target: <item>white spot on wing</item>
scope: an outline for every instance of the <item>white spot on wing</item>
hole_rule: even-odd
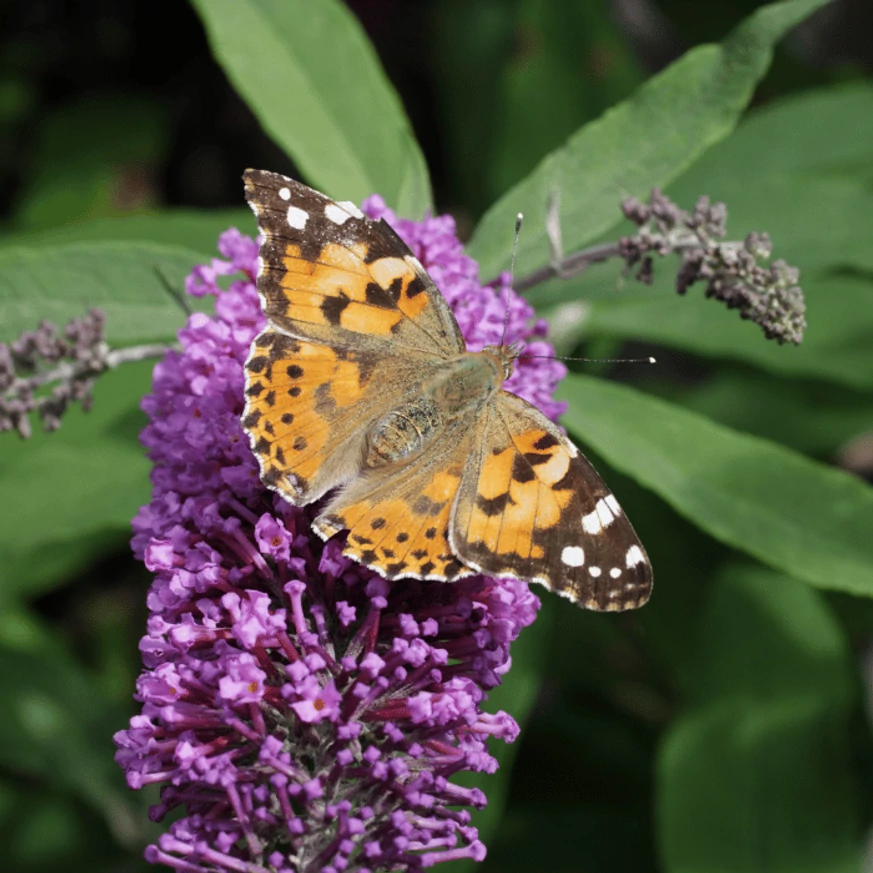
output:
[[[287,201],[291,199],[291,193],[289,187],[283,187],[278,191],[278,195],[282,200]]]
[[[305,211],[295,206],[289,206],[287,214],[287,222],[290,227],[300,230],[304,229],[310,215]]]
[[[351,217],[348,212],[347,212],[335,203],[329,203],[325,208],[325,215],[327,219],[338,225],[341,225]]]
[[[263,258],[260,256],[258,256],[257,261],[257,277],[260,278],[264,271],[264,266],[265,266]]]
[[[621,569],[617,567],[613,567],[610,571],[610,577],[617,579],[621,574]]]
[[[602,525],[604,528],[610,525],[614,519],[614,517],[610,509],[605,500],[601,499],[597,503],[595,507],[595,511],[599,517]]]
[[[626,567],[630,568],[644,562],[644,556],[640,548],[635,544],[629,548],[626,554]]]
[[[341,201],[337,204],[344,209],[357,219],[363,219],[365,216],[357,206],[357,205],[350,201]]]
[[[564,564],[571,567],[578,567],[583,565],[585,561],[585,557],[584,550],[578,546],[566,546],[561,553],[561,559]]]
[[[601,575],[602,571],[599,566],[590,566],[589,569],[589,573],[592,577],[597,578]]]
[[[621,509],[619,504],[617,500],[614,495],[610,493],[604,499],[604,500],[611,511],[617,518],[621,513]]]
[[[593,534],[598,534],[602,529],[601,519],[596,511],[583,515],[582,520],[583,529],[586,533]]]

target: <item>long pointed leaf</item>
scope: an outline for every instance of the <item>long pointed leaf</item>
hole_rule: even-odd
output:
[[[616,467],[646,485],[711,536],[815,586],[873,597],[873,489],[858,479],[762,439],[732,431],[705,418],[625,386],[573,374],[565,379],[559,394],[572,403],[563,422]]]
[[[517,258],[517,272],[523,274],[547,263],[549,251],[545,229],[546,204],[554,186],[562,192],[561,220],[565,247],[568,252],[589,242],[621,219],[619,204],[624,195],[645,196],[653,186],[666,186],[710,146],[731,133],[769,64],[774,43],[826,0],[793,0],[759,8],[720,44],[696,47],[641,88],[634,96],[576,132],[563,147],[548,155],[529,177],[511,189],[485,214],[471,242],[470,253],[479,261],[483,276],[491,277],[509,265],[512,231],[518,211],[525,213],[526,229],[520,240]]]
[[[430,192],[426,166],[399,99],[385,75],[365,33],[350,11],[338,0],[192,0],[206,27],[214,55],[267,131],[291,157],[312,184],[341,199],[360,201],[369,194],[378,193],[399,212],[417,218],[430,206]]]

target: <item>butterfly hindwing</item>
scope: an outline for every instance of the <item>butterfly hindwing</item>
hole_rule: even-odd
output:
[[[465,350],[462,338],[449,307],[418,260],[385,221],[369,221],[354,204],[346,201],[339,203],[289,178],[265,171],[247,170],[244,176],[247,199],[257,217],[264,239],[260,247],[258,287],[266,317],[274,327],[293,336],[334,346],[356,347],[363,343],[373,350],[426,352],[429,356],[447,358]]]
[[[489,575],[512,576],[538,582],[588,608],[616,612],[642,605],[649,597],[652,581],[651,567],[639,540],[612,493],[587,460],[553,423],[523,399],[502,390],[482,416],[474,442],[476,448],[465,470],[452,519],[451,540],[454,552],[466,565]]]
[[[473,574],[450,549],[448,534],[451,514],[475,428],[472,420],[462,417],[446,427],[432,451],[423,452],[405,464],[373,469],[353,481],[332,500],[314,523],[314,529],[325,539],[346,528],[349,532],[345,554],[367,565],[389,579],[412,577],[449,581]]]

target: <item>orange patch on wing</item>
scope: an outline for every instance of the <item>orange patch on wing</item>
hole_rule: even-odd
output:
[[[354,249],[360,250],[361,245],[350,248],[333,243],[327,243],[318,256],[318,267],[325,266],[336,268],[347,273],[356,274],[367,278],[367,266],[363,263],[361,255]],[[362,245],[365,252],[367,245]]]
[[[352,361],[342,361],[337,364],[330,386],[330,394],[339,406],[347,406],[359,400],[363,395],[366,386],[361,379],[361,368]]]
[[[375,306],[357,302],[353,302],[346,306],[340,314],[340,325],[347,329],[373,335],[388,335],[403,316],[399,311],[391,309],[383,309]]]
[[[414,498],[385,500],[377,503],[361,501],[344,508],[336,514],[341,525],[350,529],[344,553],[367,564],[389,578],[399,578],[410,575],[441,578],[460,578],[473,572],[464,568],[452,553],[448,543],[448,530],[452,503],[460,482],[460,470],[446,470],[436,474],[421,493],[434,503],[434,511],[429,514],[416,511]]]
[[[478,494],[487,499],[493,499],[502,495],[508,490],[514,458],[516,453],[511,446],[496,455],[491,454],[487,457],[482,465],[478,485]]]
[[[414,269],[407,261],[401,258],[392,258],[386,257],[375,261],[369,265],[370,275],[386,292],[398,278],[402,284],[398,298],[398,307],[407,317],[415,318],[423,312],[428,305],[427,293],[420,293],[410,296],[408,292],[410,287],[418,278]]]
[[[338,405],[348,405],[359,399],[366,387],[362,385],[360,368],[352,361],[343,361],[331,348],[300,342],[296,352],[288,356],[275,357],[275,350],[267,343],[253,348],[252,360],[261,356],[270,363],[256,372],[247,372],[249,386],[259,386],[261,390],[249,394],[248,414],[244,417],[244,425],[252,437],[255,454],[260,457],[266,473],[290,474],[310,482],[322,470],[327,454],[330,424],[318,410],[318,402],[330,398]],[[295,497],[295,489],[279,482],[277,487]],[[329,387],[328,398],[316,396],[323,393],[325,384]]]
[[[316,266],[312,262],[300,257],[299,247],[293,246],[289,246],[289,251],[296,248],[296,253],[292,254],[287,253],[283,260],[283,266],[286,272],[294,276],[310,276]],[[283,277],[281,283],[286,287],[293,286],[295,280]]]
[[[384,257],[374,261],[369,266],[370,275],[384,290],[388,289],[396,279],[408,278],[415,275],[410,269],[409,265],[401,258]]]
[[[424,495],[434,501],[439,502],[451,502],[457,492],[459,485],[459,476],[453,474],[448,471],[442,471],[434,475],[431,481],[423,491]]]
[[[297,272],[283,276],[281,284],[292,294],[300,292],[307,292],[317,295],[322,299],[329,297],[344,297],[361,302],[366,299],[366,289],[368,282],[366,276],[359,273],[353,273],[330,265],[315,264],[309,273]]]

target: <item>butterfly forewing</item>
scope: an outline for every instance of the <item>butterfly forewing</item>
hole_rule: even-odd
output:
[[[355,347],[363,343],[367,348],[395,354],[404,351],[422,351],[431,356],[449,357],[465,349],[451,310],[413,254],[385,222],[368,220],[352,202],[337,203],[324,195],[286,177],[263,171],[247,170],[244,177],[247,197],[264,238],[260,248],[258,287],[265,314],[273,326],[293,336],[333,346]]]
[[[453,516],[451,539],[454,551],[464,563],[490,575],[513,576],[541,583],[587,608],[617,612],[643,605],[650,595],[652,580],[651,568],[640,541],[608,488],[590,464],[556,426],[530,404],[507,392],[501,392],[480,425],[476,451],[465,471]]]

